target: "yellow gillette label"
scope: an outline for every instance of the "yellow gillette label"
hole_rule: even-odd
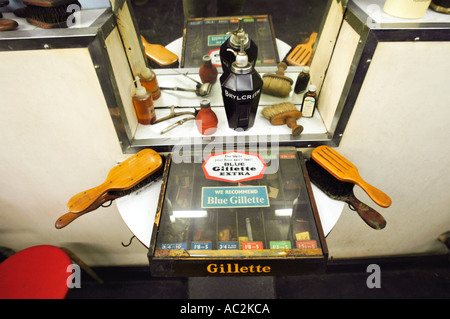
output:
[[[242,247],[242,243],[244,242],[248,242],[248,237],[238,237],[239,247],[240,250],[244,249]]]
[[[305,240],[310,240],[310,235],[308,231],[306,231],[304,232],[296,233],[296,240],[300,240],[298,241]]]

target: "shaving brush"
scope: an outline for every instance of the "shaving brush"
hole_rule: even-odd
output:
[[[269,95],[280,97],[285,97],[289,95],[293,81],[292,79],[284,75],[285,71],[287,67],[286,63],[281,62],[277,65],[278,69],[275,73],[267,73],[263,75],[263,83],[264,81],[262,92]]]
[[[297,120],[302,116],[301,112],[297,110],[296,106],[293,103],[287,102],[283,103],[277,104],[269,107],[265,107],[262,111],[263,116],[270,121],[271,125],[282,125],[286,124],[290,128],[292,129],[292,135],[296,136],[300,135],[303,130],[303,126],[296,123]]]

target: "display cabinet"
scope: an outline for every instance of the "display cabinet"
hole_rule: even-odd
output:
[[[316,206],[302,155],[292,147],[283,147],[278,150],[262,150],[228,151],[220,153],[211,153],[205,160],[203,153],[173,154],[167,157],[162,188],[148,255],[151,272],[153,276],[238,275],[285,275],[324,271],[328,252]]]
[[[197,145],[201,147],[231,143],[292,145],[298,147],[310,147],[322,144],[338,145],[341,138],[344,127],[328,127],[324,119],[349,114],[338,109],[328,108],[319,95],[318,112],[311,118],[303,118],[298,121],[305,128],[300,136],[292,136],[287,126],[273,126],[260,114],[264,107],[288,101],[300,108],[303,95],[291,93],[287,98],[279,98],[263,94],[259,105],[254,127],[245,132],[235,131],[228,127],[222,99],[219,81],[215,84],[207,97],[219,119],[218,130],[211,136],[202,136],[196,129],[194,121],[189,121],[164,134],[160,134],[165,128],[177,122],[179,118],[152,125],[142,125],[138,123],[132,102],[133,82],[144,64],[143,55],[143,46],[138,37],[139,32],[129,0],[112,1],[112,8],[80,11],[82,23],[65,29],[53,29],[47,30],[29,26],[24,18],[19,22],[20,28],[3,34],[0,40],[0,51],[39,50],[41,54],[45,54],[46,50],[71,49],[82,49],[77,52],[88,51],[94,64],[85,67],[95,69],[116,133],[124,153],[134,153],[143,148],[150,147],[158,151],[170,152],[174,146]],[[330,0],[328,5],[315,47],[314,58],[311,64],[312,82],[320,88],[325,76],[344,12],[344,3]],[[155,101],[156,116],[160,118],[169,114],[173,105],[181,112],[198,110],[202,98],[191,92],[163,91],[161,98]],[[169,87],[195,88],[197,84],[183,75],[187,73],[192,79],[199,81],[198,67],[166,69],[155,69],[159,85]],[[270,55],[277,61],[258,64],[256,68],[260,75],[267,73],[274,73],[277,69],[274,62],[279,62],[290,48],[280,40],[273,41],[273,31],[270,31],[270,48],[274,45],[277,51]],[[285,75],[295,81],[303,67],[289,66]],[[262,37],[256,41],[268,41]],[[8,13],[4,16],[8,18],[13,13]],[[200,56],[210,52],[199,52]],[[53,73],[59,70],[48,70]]]
[[[410,77],[417,76],[418,68],[423,68],[423,72],[428,73],[427,65],[439,62],[430,60],[426,54],[428,50],[441,52],[439,61],[446,62],[449,51],[444,48],[450,39],[450,16],[436,12],[429,8],[425,15],[419,19],[405,19],[393,17],[383,11],[385,0],[354,0],[348,2],[327,69],[325,80],[321,82],[320,109],[323,121],[329,132],[333,132],[338,135],[343,135],[348,122],[358,99],[362,100],[359,93],[364,88],[377,91],[381,94],[388,94],[394,97],[398,91],[405,92],[409,89],[403,77]],[[410,71],[402,76],[395,74],[391,75],[398,77],[398,87],[387,88],[380,82],[367,88],[366,77],[369,71],[373,75],[392,73],[392,69],[402,69],[404,68]],[[372,107],[375,115],[377,111],[377,101],[363,101]],[[411,104],[416,104],[415,94],[407,94]],[[399,55],[406,50],[410,52],[406,55]],[[313,59],[313,65],[322,62]],[[382,56],[388,56],[383,60],[378,57]],[[442,99],[446,98],[443,94]]]
[[[254,126],[246,131],[234,131],[228,127],[219,80],[214,84],[208,96],[200,97],[192,92],[163,90],[160,98],[154,101],[157,119],[170,115],[172,106],[179,112],[193,112],[200,107],[200,102],[204,97],[210,100],[212,110],[216,113],[219,121],[217,131],[209,136],[203,136],[197,131],[194,121],[188,121],[163,134],[166,128],[181,120],[176,118],[153,125],[142,125],[138,123],[131,103],[132,95],[132,82],[135,75],[133,70],[129,70],[129,83],[121,88],[121,103],[109,106],[116,119],[118,114],[121,121],[117,123],[116,128],[124,152],[133,153],[145,147],[150,147],[158,151],[169,152],[178,146],[194,145],[201,147],[231,143],[244,143],[248,145],[263,144],[271,144],[300,147],[311,147],[323,144],[338,145],[341,138],[344,127],[340,126],[332,128],[325,124],[323,117],[334,117],[344,113],[323,106],[319,96],[318,110],[312,118],[300,118],[299,123],[305,128],[300,136],[293,136],[287,126],[273,126],[261,113],[264,107],[285,102],[292,102],[299,109],[302,102],[303,94],[290,93],[288,97],[280,98],[262,93]],[[330,0],[325,11],[319,36],[316,41],[314,56],[311,65],[312,82],[320,88],[325,76],[345,10],[345,5],[342,1]],[[178,87],[188,89],[196,89],[196,83],[191,80],[200,81],[198,74],[202,55],[211,53],[211,48],[205,45],[195,51],[196,57],[189,51],[190,61],[199,61],[196,67],[190,62],[186,67],[174,68],[154,69],[160,87]],[[256,68],[261,76],[267,73],[275,73],[277,69],[276,64],[281,61],[289,50],[289,45],[273,38],[273,31],[269,30],[270,23],[263,27],[268,30],[269,37],[255,36],[254,40],[264,42],[255,44],[269,50],[274,44],[276,51],[270,54],[271,63],[257,63]],[[304,67],[298,66],[289,66],[285,74],[294,81]],[[170,49],[177,48],[176,52],[180,59],[186,55],[181,52],[184,43],[181,37],[177,45],[169,44]],[[257,20],[259,16],[244,16],[244,28]],[[237,17],[232,17],[226,22],[232,32],[237,25]],[[129,2],[127,0],[115,1],[118,9]],[[207,21],[199,20],[199,23],[215,22],[214,18]],[[113,69],[115,77],[119,77],[118,70]],[[222,70],[218,67],[219,77]],[[266,20],[270,22],[270,15]],[[270,46],[266,42],[270,40]],[[140,47],[136,45],[134,50]],[[186,78],[186,74],[192,79]]]
[[[109,111],[110,116],[118,137],[119,141],[125,141],[131,133],[124,124],[124,118],[132,118],[135,114],[119,113],[118,109],[130,109],[132,102],[123,97],[128,94],[132,74],[117,23],[111,8],[101,8],[99,9],[83,9],[76,13],[77,22],[68,28],[52,29],[42,29],[28,23],[25,18],[19,18],[9,11],[3,14],[5,18],[13,19],[17,21],[19,25],[17,29],[2,33],[0,40],[0,54],[4,57],[4,61],[18,61],[19,66],[21,59],[36,60],[26,71],[27,76],[34,76],[45,73],[55,79],[54,83],[44,83],[49,98],[42,103],[53,105],[57,113],[63,106],[75,108],[88,107],[77,105],[78,96],[91,96],[99,93],[103,98],[102,103],[90,107],[106,107]],[[93,73],[97,85],[91,87],[89,92],[71,91],[70,98],[62,93],[67,91],[67,83],[64,79],[78,79],[80,72],[89,78]],[[39,64],[37,57],[49,62],[56,56],[66,62],[61,68],[54,65]],[[19,96],[26,100],[27,95],[19,83],[12,89],[23,93]],[[34,99],[34,103],[41,103],[40,99],[29,97]],[[60,101],[64,101],[62,105]]]

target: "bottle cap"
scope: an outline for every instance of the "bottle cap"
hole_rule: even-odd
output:
[[[236,55],[236,60],[235,62],[237,67],[246,67],[248,64],[248,56],[244,53],[245,54],[238,53],[237,57]]]
[[[141,73],[141,75],[142,79],[149,80],[153,79],[155,75],[154,74],[154,73],[150,68],[146,67],[146,69],[145,67]]]
[[[238,20],[238,26],[236,30],[234,30],[232,35],[230,38],[230,42],[231,46],[237,49],[240,47],[242,39],[244,41],[244,45],[246,48],[249,43],[249,39],[243,28],[243,20],[241,16]]]
[[[244,41],[245,40],[241,39],[241,44],[239,53],[237,53],[231,49],[228,48],[227,51],[229,51],[235,54],[236,58],[235,62],[233,62],[231,66],[231,70],[233,73],[242,74],[246,74],[251,72],[252,70],[252,65],[248,63],[248,57],[244,49]]]
[[[142,97],[147,95],[148,93],[145,88],[141,85],[139,76],[136,76],[136,81],[137,89],[135,91],[135,95],[139,97]]]
[[[315,92],[317,88],[316,87],[315,85],[311,84],[310,86],[309,84],[308,90],[312,92]]]
[[[248,64],[248,57],[244,49],[244,41],[245,40],[241,39],[240,46],[240,50],[238,54],[237,53],[235,62],[237,67],[239,68],[243,68],[247,66]]]
[[[206,63],[211,62],[211,60],[212,60],[210,55],[204,55],[202,58],[203,62]]]
[[[302,72],[307,73],[311,72],[310,71],[310,67],[306,66],[304,68],[303,66]]]
[[[203,99],[200,103],[201,108],[209,108],[210,106],[210,100],[208,99]]]

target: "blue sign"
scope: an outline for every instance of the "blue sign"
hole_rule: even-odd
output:
[[[208,46],[219,46],[223,44],[231,35],[227,34],[229,35],[208,35]]]
[[[181,242],[183,243],[163,243],[158,245],[158,249],[165,249],[169,250],[178,249],[182,249],[186,250],[187,248],[187,243],[185,242]]]
[[[237,241],[233,241],[231,242],[218,242],[218,244],[217,249],[222,250],[235,250],[239,249],[239,243]]]
[[[191,250],[211,250],[212,248],[212,242],[208,241],[204,241],[206,242],[192,242],[191,245]]]
[[[202,208],[219,208],[244,207],[248,208],[255,207],[269,207],[270,205],[266,186],[239,186],[235,187],[202,187]]]

